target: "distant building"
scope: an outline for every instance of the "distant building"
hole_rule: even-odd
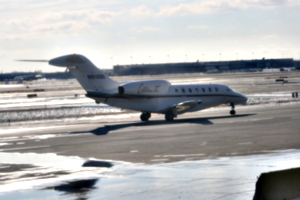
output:
[[[291,58],[283,59],[264,59],[259,60],[246,60],[224,61],[200,62],[171,63],[146,64],[124,65],[118,65],[114,66],[113,70],[115,75],[137,75],[152,74],[150,75],[159,74],[165,74],[188,73],[216,73],[223,72],[246,71],[261,71],[267,68],[279,69],[284,68],[290,68],[295,67],[296,69],[300,69],[300,65],[299,61],[295,61]]]

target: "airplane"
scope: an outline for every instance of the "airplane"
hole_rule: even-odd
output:
[[[102,103],[115,107],[142,112],[140,116],[141,121],[147,121],[151,118],[151,113],[165,114],[165,121],[172,121],[179,115],[188,112],[193,112],[205,109],[223,104],[227,104],[231,106],[230,115],[236,115],[235,105],[240,104],[246,104],[248,98],[242,94],[235,91],[226,85],[222,84],[199,84],[183,85],[179,84],[173,85],[167,80],[147,80],[123,82],[119,82],[115,81],[94,65],[89,59],[82,55],[78,54],[71,54],[62,56],[50,60],[47,62],[51,65],[59,67],[66,67],[78,81],[86,92],[86,97],[93,99],[97,104]]]
[[[31,81],[41,79],[43,78],[43,76],[39,74],[33,74],[35,75],[30,75],[18,76],[14,77],[14,80],[17,81]]]

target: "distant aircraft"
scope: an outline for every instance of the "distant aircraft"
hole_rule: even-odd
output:
[[[86,97],[94,99],[96,103],[104,103],[112,106],[141,112],[140,119],[143,121],[148,121],[151,116],[151,113],[157,113],[164,114],[166,121],[172,121],[180,114],[197,111],[205,109],[223,104],[227,104],[231,106],[230,115],[236,115],[235,106],[237,104],[245,104],[247,101],[247,97],[233,90],[226,85],[220,84],[212,84],[172,85],[168,80],[149,80],[122,82],[118,82],[113,80],[99,69],[88,59],[82,55],[76,54],[71,54],[51,59],[50,61],[46,61],[51,65],[61,67],[66,67],[73,75],[87,92]],[[44,60],[18,60],[21,61],[25,61],[46,62]]]
[[[35,75],[30,75],[18,76],[14,77],[14,80],[17,81],[29,81],[41,79],[43,78],[43,76],[39,74],[33,74]]]

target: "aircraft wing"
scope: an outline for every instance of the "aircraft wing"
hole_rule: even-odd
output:
[[[203,102],[200,100],[191,100],[193,101],[188,101],[182,102],[176,105],[172,106],[172,108],[177,114],[181,114],[189,111],[194,109],[195,108],[200,104]]]
[[[202,103],[202,101],[200,100],[192,100],[190,101],[186,101],[176,104],[161,111],[160,113],[166,113],[170,111],[174,113],[177,117],[177,114],[182,114],[190,111],[197,107],[198,105]],[[133,95],[121,95],[114,93],[116,94],[111,94],[96,92],[91,91],[86,94],[87,97],[93,98],[97,97],[102,98],[121,98],[119,97],[126,98],[150,98],[155,96],[151,96]]]
[[[178,114],[182,114],[186,112],[188,112],[192,110],[198,106],[198,105],[202,103],[202,101],[200,100],[190,100],[192,101],[188,101],[182,102],[178,104],[176,104],[160,112],[163,113],[172,112],[176,117],[177,115]]]

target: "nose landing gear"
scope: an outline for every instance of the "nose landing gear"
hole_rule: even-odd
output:
[[[230,103],[231,108],[230,113],[231,115],[235,115],[236,113],[235,109],[234,111],[235,108],[234,103]]]

